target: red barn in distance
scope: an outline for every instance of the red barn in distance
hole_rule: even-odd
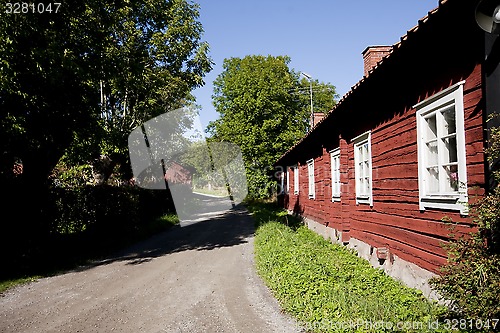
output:
[[[166,181],[171,184],[181,184],[192,185],[192,178],[195,171],[193,167],[180,164],[172,160],[166,167],[165,175],[164,176]]]
[[[494,108],[491,102],[499,95],[500,83],[490,79],[498,66],[498,58],[486,61],[490,36],[475,23],[475,11],[478,1],[441,0],[438,7],[427,14],[394,45],[369,47],[363,51],[365,75],[310,132],[278,159],[275,166],[283,171],[282,183],[283,189],[278,201],[290,212],[302,216],[309,227],[325,237],[354,249],[364,258],[390,275],[413,287],[420,288],[429,298],[435,296],[428,285],[429,278],[438,274],[448,255],[441,245],[451,238],[449,219],[455,222],[454,236],[466,235],[474,229],[467,205],[485,194],[488,184],[488,167],[483,150],[486,143],[487,116]]]

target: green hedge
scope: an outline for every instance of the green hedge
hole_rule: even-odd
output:
[[[1,225],[3,233],[0,250],[4,257],[0,278],[8,278],[33,274],[40,274],[104,254],[152,232],[150,229],[158,230],[158,224],[154,221],[167,214],[176,214],[169,192],[142,189],[130,186],[85,186],[81,187],[60,188],[52,187],[36,199],[44,203],[31,206],[25,189],[12,189],[11,196],[5,200],[9,218],[4,218]],[[33,207],[42,207],[41,211],[34,211]]]

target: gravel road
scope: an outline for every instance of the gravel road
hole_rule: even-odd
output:
[[[17,287],[0,296],[0,332],[18,333],[51,332],[204,332],[301,332],[295,321],[281,312],[277,302],[255,272],[253,257],[254,220],[242,206],[229,212],[217,214],[182,224],[113,256],[87,267]]]

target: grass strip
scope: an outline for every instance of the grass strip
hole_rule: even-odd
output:
[[[367,261],[357,256],[355,252],[341,245],[333,244],[304,226],[298,218],[292,217],[272,203],[251,202],[246,205],[256,220],[255,253],[257,271],[274,294],[285,311],[293,316],[311,332],[424,332],[429,331],[436,332],[445,331],[441,322],[436,328],[436,320],[443,318],[447,309],[426,299],[420,291],[405,286],[398,281],[386,275],[382,270],[373,268]]]

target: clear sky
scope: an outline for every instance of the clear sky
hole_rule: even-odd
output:
[[[338,95],[342,96],[363,77],[363,62],[361,52],[369,45],[391,45],[395,43],[424,16],[438,5],[437,0],[295,0],[195,0],[200,6],[200,19],[205,31],[203,38],[210,46],[210,56],[215,63],[212,70],[205,78],[205,85],[193,91],[201,108],[200,115],[202,125],[206,126],[208,122],[219,118],[212,104],[213,82],[222,71],[222,66],[224,58],[241,57],[248,55],[288,55],[291,59],[290,67],[297,71],[303,71],[322,82],[327,82],[336,86]]]

